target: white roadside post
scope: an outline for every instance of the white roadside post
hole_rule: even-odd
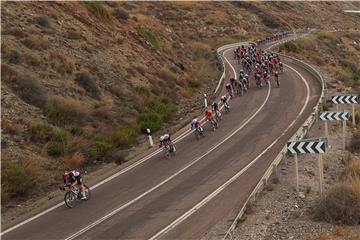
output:
[[[207,96],[208,95],[204,94],[204,104],[206,109],[208,105],[207,102]]]
[[[355,127],[356,126],[355,117],[355,104],[352,104],[352,126]]]
[[[149,143],[151,147],[154,145],[153,140],[151,134],[151,132],[149,128],[147,128],[148,137],[149,139]]]
[[[296,192],[299,192],[299,177],[298,162],[298,157],[296,153],[295,156],[295,162],[296,178]]]
[[[304,139],[306,140],[301,140],[289,142],[288,143],[287,145],[288,153],[293,154],[295,158],[296,178],[296,191],[299,192],[299,186],[298,165],[298,154],[304,154],[308,153],[313,154],[319,154],[318,163],[318,175],[319,187],[319,191],[322,196],[323,192],[323,163],[322,154],[326,152],[325,151],[327,146],[327,140],[325,139]]]

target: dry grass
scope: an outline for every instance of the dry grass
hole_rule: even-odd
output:
[[[188,45],[192,49],[193,53],[197,58],[202,57],[210,57],[211,53],[211,46],[205,43],[199,42],[194,42]]]
[[[9,35],[10,35],[14,36],[18,38],[23,38],[28,36],[28,34],[23,30],[19,28],[12,28],[5,30],[4,34]]]
[[[51,28],[51,20],[48,16],[44,15],[40,15],[42,16],[38,16],[35,18],[35,22],[39,25],[43,27],[49,28],[50,26]]]
[[[35,36],[30,36],[26,38],[21,42],[28,48],[34,50],[38,50],[40,51],[45,50],[49,48],[50,44],[49,40],[45,37]]]
[[[62,124],[81,123],[88,119],[89,113],[86,107],[80,102],[74,99],[61,97],[62,96],[54,96],[49,99],[46,109],[45,108],[45,113],[54,123],[62,125]]]
[[[41,108],[45,106],[47,99],[46,89],[45,88],[42,83],[35,78],[28,74],[18,74],[13,80],[10,86],[19,97],[25,102],[31,105],[33,105]]]
[[[184,88],[180,90],[180,95],[185,98],[189,98],[193,96],[194,93],[193,89],[189,88]]]
[[[99,119],[111,121],[113,118],[113,116],[108,108],[109,107],[103,106],[97,108],[92,111],[92,116],[93,116]]]
[[[1,122],[1,127],[3,131],[3,133],[7,133],[13,135],[18,135],[22,132],[22,128],[20,124],[13,123],[3,118]]]
[[[15,80],[17,76],[17,73],[15,69],[11,66],[5,63],[2,63],[1,66],[1,80],[4,82],[11,82]]]
[[[100,99],[101,95],[99,88],[98,88],[94,79],[88,72],[84,71],[77,73],[75,78],[75,82],[84,88],[88,94],[96,99]]]
[[[339,224],[356,225],[360,224],[360,162],[358,157],[350,157],[346,165],[345,172],[345,176],[344,180],[338,183],[327,192],[325,197],[321,199],[316,203],[314,211],[314,215],[316,219],[320,220],[324,220],[331,223]]]
[[[69,169],[74,169],[79,168],[84,164],[85,160],[85,159],[84,155],[80,152],[75,152],[74,154],[65,156],[60,159],[65,168],[66,169],[71,170]]]
[[[77,40],[83,39],[83,38],[82,34],[74,30],[69,30],[67,33],[67,37],[68,39]]]
[[[158,75],[158,76],[167,82],[171,83],[176,82],[177,77],[175,76],[177,75],[168,69],[164,67],[163,67],[159,70]]]
[[[104,4],[100,2],[99,2],[86,1],[82,2],[95,17],[104,22],[110,23],[112,22],[112,18],[111,14],[108,10],[104,5]]]
[[[70,75],[73,73],[75,64],[75,61],[68,56],[65,55],[57,52],[51,52],[49,58],[50,56],[50,65],[54,70],[62,75],[68,74]]]

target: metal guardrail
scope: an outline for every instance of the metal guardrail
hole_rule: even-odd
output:
[[[315,68],[308,64],[304,62],[293,57],[287,56],[283,54],[278,54],[284,57],[291,59],[297,65],[301,66],[313,75],[321,82],[322,89],[321,95],[317,103],[309,117],[305,121],[302,125],[290,139],[290,141],[298,140],[302,138],[306,135],[313,125],[316,120],[317,120],[319,111],[322,107],[321,103],[325,98],[325,93],[326,87],[325,82],[322,76]],[[236,227],[239,220],[243,215],[246,209],[247,204],[249,203],[251,199],[255,200],[257,193],[261,191],[264,186],[266,185],[269,178],[273,173],[277,174],[277,167],[284,158],[287,152],[287,145],[285,145],[265,172],[263,176],[255,187],[243,206],[240,210],[230,227],[222,239],[233,239],[233,232]],[[278,43],[273,45],[276,46],[282,43]]]

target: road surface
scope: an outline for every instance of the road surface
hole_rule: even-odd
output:
[[[320,83],[306,70],[292,63],[291,60],[283,59],[286,71],[280,75],[281,86],[277,89],[273,80],[270,86],[256,89],[252,80],[252,87],[246,95],[232,99],[230,103],[231,112],[224,115],[218,130],[212,131],[209,125],[205,125],[205,138],[197,141],[193,133],[176,143],[177,154],[170,159],[165,159],[162,153],[152,157],[137,166],[93,190],[91,200],[84,202],[73,209],[61,206],[3,235],[2,239],[146,239],[154,237],[165,239],[198,239],[205,234],[234,208],[242,205],[269,165],[287,141],[307,118],[316,104],[321,93]],[[233,49],[223,51],[226,60],[227,81],[233,74],[241,69],[233,59]],[[248,167],[230,184],[224,188],[218,189],[244,167]],[[214,197],[194,208],[196,204],[207,198],[211,193]],[[190,209],[193,210],[185,215]]]

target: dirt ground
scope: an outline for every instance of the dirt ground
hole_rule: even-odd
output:
[[[318,178],[318,155],[301,155],[298,157],[299,167],[299,194],[295,189],[296,184],[295,163],[293,157],[289,157],[287,163],[283,162],[279,166],[280,174],[280,178],[270,180],[268,185],[255,201],[251,203],[234,232],[234,239],[239,240],[278,240],[282,239],[311,240],[328,240],[333,239],[340,240],[360,240],[360,226],[343,226],[314,221],[312,217],[313,207],[320,196]],[[342,145],[342,125],[338,122],[331,122],[329,125],[329,147],[323,156],[324,162],[324,184],[325,193],[338,180],[344,169],[344,161],[348,156],[348,152],[343,150]],[[324,126],[324,122],[318,121],[314,125],[306,137],[309,138],[315,138],[325,135]],[[348,143],[350,141],[352,130],[349,120],[346,134]]]

